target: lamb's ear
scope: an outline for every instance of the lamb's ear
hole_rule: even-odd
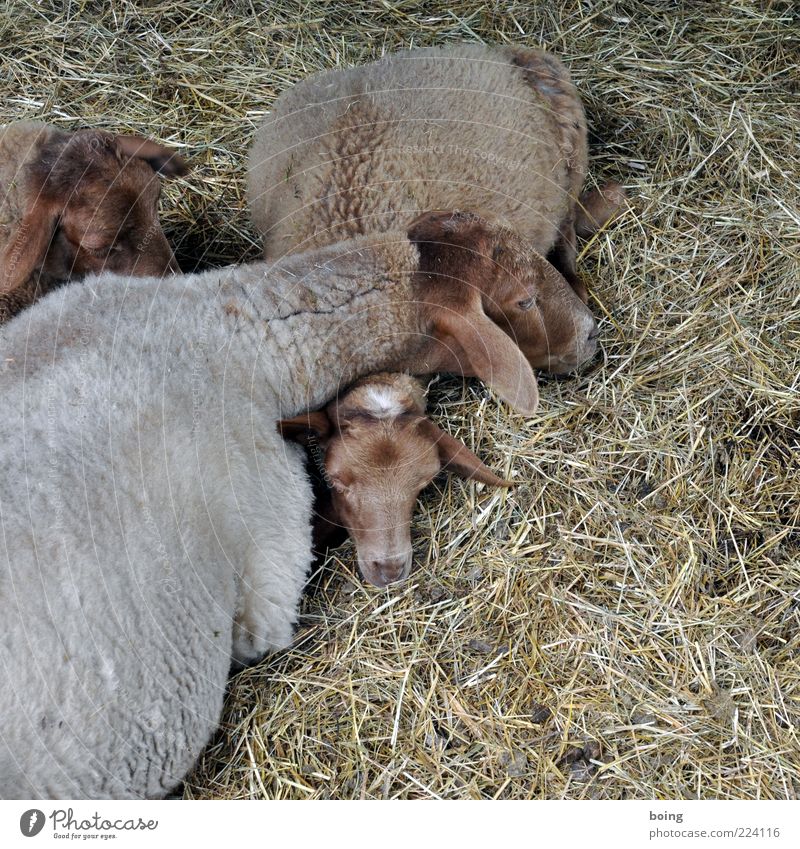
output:
[[[136,135],[118,135],[114,138],[120,151],[128,158],[137,157],[146,161],[154,171],[166,177],[184,176],[189,170],[188,166],[182,157],[173,149]]]
[[[442,430],[429,419],[423,417],[419,422],[418,426],[421,431],[435,442],[443,470],[452,473],[469,480],[473,480],[499,487],[510,487],[514,484],[497,476],[472,452],[461,442]]]
[[[325,439],[331,432],[331,423],[325,411],[313,411],[303,413],[292,418],[278,421],[277,426],[279,432],[283,438],[306,444],[312,434],[321,439]]]
[[[538,384],[531,365],[513,339],[489,318],[483,310],[479,293],[474,292],[464,303],[433,308],[434,333],[443,346],[463,352],[466,363],[461,365],[460,371],[464,374],[471,374],[478,377],[494,390],[505,402],[524,415],[534,415],[538,405]]]
[[[32,275],[36,267],[43,264],[61,212],[59,206],[51,199],[40,196],[32,199],[17,228],[12,234],[4,250],[0,256],[0,294],[11,292],[23,285]]]

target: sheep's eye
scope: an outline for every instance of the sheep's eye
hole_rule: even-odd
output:
[[[83,248],[86,252],[93,256],[98,257],[102,257],[107,255],[110,251],[110,247],[98,248],[92,248],[84,245]]]
[[[517,305],[521,311],[528,311],[538,304],[536,296],[532,296],[532,297],[518,301]]]
[[[98,247],[92,246],[82,243],[81,248],[89,254],[93,256],[101,258],[120,250],[120,245],[117,243],[112,243]]]
[[[503,256],[505,252],[504,248],[500,245],[495,246],[493,251],[492,258],[495,262],[499,261]]]

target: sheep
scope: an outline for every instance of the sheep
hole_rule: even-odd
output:
[[[453,215],[451,221],[483,249],[464,253],[463,281],[451,281],[444,291],[425,274],[442,236],[443,218],[435,215],[412,223],[408,233],[371,234],[277,261],[172,277],[125,279],[108,273],[52,292],[33,309],[9,322],[0,333],[0,514],[4,533],[0,539],[0,717],[0,797],[161,797],[184,777],[218,725],[230,662],[248,663],[290,644],[311,555],[311,489],[301,448],[281,439],[276,422],[318,407],[362,375],[436,358],[445,338],[479,373],[525,407],[535,396],[535,378],[515,344],[485,315],[474,281],[486,273],[492,244],[513,255],[517,240],[503,229]]]
[[[306,444],[319,473],[314,480],[313,538],[315,554],[322,555],[325,548],[343,541],[342,531],[348,532],[355,542],[359,569],[365,579],[378,588],[407,579],[412,565],[410,526],[413,507],[419,493],[443,470],[493,486],[513,486],[490,471],[463,443],[441,430],[425,414],[425,392],[419,381],[401,373],[379,373],[357,381],[349,390],[322,409],[278,422],[282,436]]]
[[[622,206],[625,191],[615,182],[580,196],[587,169],[587,130],[582,104],[564,66],[550,54],[525,47],[462,45],[402,51],[365,66],[319,73],[293,86],[278,98],[268,119],[257,132],[249,155],[247,189],[252,218],[264,241],[266,258],[368,232],[382,232],[402,225],[426,209],[461,209],[509,226],[526,239],[535,252],[530,261],[551,289],[558,290],[560,322],[567,323],[581,317],[589,295],[575,268],[575,224],[585,235],[604,225]],[[584,346],[585,338],[570,336],[552,359],[530,359],[533,367],[568,373],[594,353],[595,346]],[[523,347],[534,344],[509,314],[494,319],[512,331]],[[551,340],[537,340],[538,346],[556,347]]]
[[[174,255],[160,227],[157,208],[160,186],[155,174],[171,177],[186,173],[186,164],[173,150],[137,136],[114,135],[101,130],[82,130],[70,133],[44,123],[23,121],[0,127],[0,325],[60,283],[103,270],[145,276],[179,271]]]

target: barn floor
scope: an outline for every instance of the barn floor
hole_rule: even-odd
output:
[[[579,265],[592,290],[594,312],[602,319],[603,357],[576,379],[542,381],[540,413],[526,421],[501,408],[478,383],[442,378],[431,386],[431,414],[519,485],[505,493],[443,479],[425,495],[414,522],[417,567],[407,585],[379,592],[359,580],[349,546],[334,553],[306,600],[296,647],[234,678],[221,732],[184,787],[186,798],[798,798],[800,794],[800,79],[800,21],[790,2],[577,2],[573,0],[516,3],[281,0],[269,3],[173,0],[140,4],[111,0],[93,17],[76,5],[12,0],[0,15],[0,119],[41,118],[68,128],[89,125],[146,133],[180,146],[196,166],[185,182],[166,188],[162,219],[185,269],[225,264],[259,255],[243,198],[244,161],[252,134],[279,91],[312,71],[366,61],[396,48],[476,40],[546,46],[564,58],[584,97],[592,131],[592,180],[619,179],[629,190],[631,206],[622,218],[586,245]]]

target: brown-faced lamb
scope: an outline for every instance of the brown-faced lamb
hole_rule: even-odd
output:
[[[366,580],[379,588],[406,579],[410,573],[413,557],[410,528],[413,508],[419,494],[441,470],[493,486],[512,486],[489,470],[463,443],[446,433],[425,415],[425,392],[420,382],[403,373],[381,373],[361,379],[321,411],[313,411],[278,422],[281,435],[306,445],[311,459],[314,489],[313,536],[315,554],[322,555],[327,547],[341,543],[347,533],[354,539],[359,569]]]
[[[445,339],[476,368],[477,374],[527,411],[535,395],[534,374],[514,343],[487,318],[475,280],[488,272],[495,248],[513,255],[519,239],[503,229],[454,215],[448,220],[481,247],[446,290],[426,272],[441,242],[442,216],[415,221],[412,241],[405,232],[372,234],[281,260],[190,275],[131,279],[104,274],[81,285],[63,287],[6,325],[0,335],[0,510],[3,532],[0,542],[0,797],[35,798],[157,797],[168,793],[186,774],[218,725],[231,659],[247,662],[290,643],[311,555],[311,492],[301,448],[280,438],[277,422],[319,407],[360,376],[430,358]],[[525,280],[509,284],[525,295]]]
[[[187,166],[174,150],[133,135],[116,135],[100,130],[64,131],[41,122],[18,122],[0,127],[0,325],[60,283],[104,270],[139,276],[158,275],[179,270],[159,222],[157,206],[160,190],[158,174],[169,177],[185,174]]]
[[[554,291],[565,321],[582,314],[572,290],[586,303],[588,293],[575,268],[575,226],[585,235],[603,225],[622,205],[625,193],[617,183],[580,195],[587,170],[587,133],[583,106],[563,64],[549,53],[524,47],[461,45],[402,51],[365,66],[321,72],[294,85],[277,99],[269,116],[254,138],[248,166],[248,198],[253,219],[264,240],[265,256],[272,257],[364,233],[396,229],[427,209],[462,209],[510,227],[528,241],[534,253],[530,260],[543,282],[531,294],[541,307]],[[531,365],[560,373],[569,371],[593,354],[596,347],[577,337],[571,355],[545,359],[531,357]],[[515,324],[513,315],[492,317],[525,348],[546,348],[553,342],[532,334],[536,329]]]

